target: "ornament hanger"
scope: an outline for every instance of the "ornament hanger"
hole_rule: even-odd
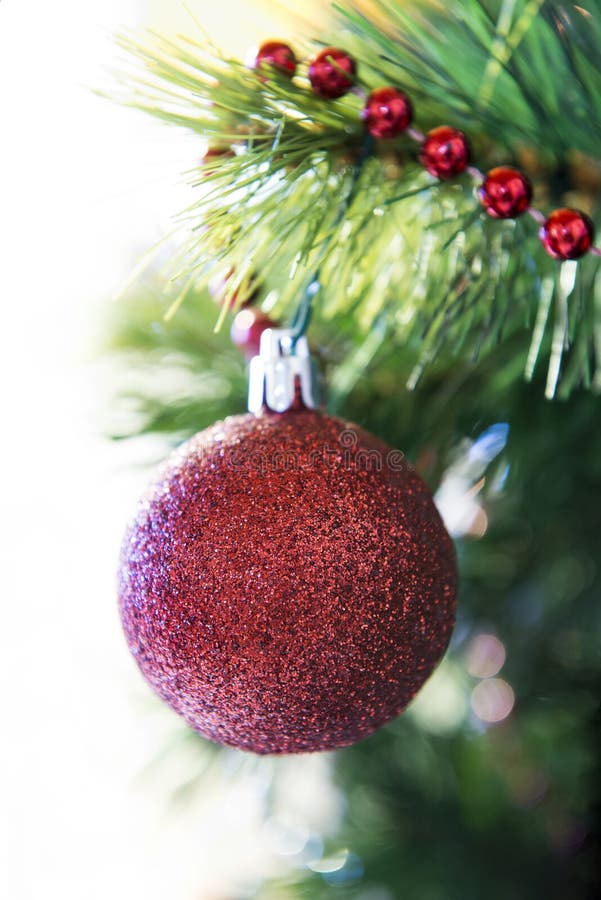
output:
[[[304,335],[296,336],[293,329],[265,329],[261,337],[259,355],[254,357],[250,363],[248,402],[248,410],[258,415],[265,405],[274,412],[284,412],[293,406],[298,385],[300,389],[300,396],[305,407],[312,409],[317,408],[313,362],[311,358],[307,339]]]

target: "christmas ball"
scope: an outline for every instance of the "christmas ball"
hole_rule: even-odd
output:
[[[357,426],[304,408],[231,417],[196,435],[173,454],[143,498],[123,544],[119,578],[121,615],[129,647],[149,684],[193,728],[211,740],[258,753],[288,753],[334,749],[364,738],[402,711],[434,669],[446,649],[453,627],[456,602],[456,571],[453,547],[426,485],[399,453]]]
[[[322,51],[310,65],[308,75],[313,90],[320,96],[327,99],[336,99],[347,93],[353,86],[354,77],[356,73],[356,64],[354,59],[343,50],[330,47]]]
[[[420,150],[420,162],[430,174],[439,179],[444,180],[450,179],[461,173],[469,164],[471,157],[471,150],[468,138],[463,132],[448,126],[440,126],[431,130],[426,136]]]
[[[389,138],[397,136],[410,125],[412,118],[412,108],[410,100],[406,94],[393,87],[383,87],[372,92],[368,97],[362,113],[362,118],[365,123],[367,131],[375,138]]]
[[[553,211],[546,220],[540,230],[539,235],[546,250],[553,257],[561,260],[576,259],[584,255],[592,246],[595,231],[593,222],[584,212],[570,208],[561,208]]]
[[[532,189],[529,179],[518,170],[508,167],[501,166],[490,170],[487,174],[483,183],[479,190],[479,199],[489,216],[496,218],[514,218],[526,211],[530,204],[532,197]]]
[[[280,41],[269,41],[262,44],[257,53],[254,63],[255,68],[259,68],[263,64],[270,64],[273,68],[282,73],[291,77],[295,74],[296,68],[296,58],[294,53],[290,46]]]

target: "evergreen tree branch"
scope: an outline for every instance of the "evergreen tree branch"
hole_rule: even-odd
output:
[[[298,324],[317,271],[322,288],[318,300],[322,320],[352,322],[361,342],[375,326],[419,355],[408,385],[414,387],[424,369],[442,355],[455,354],[473,362],[513,334],[531,331],[530,350],[522,360],[529,378],[542,355],[548,358],[547,395],[566,395],[579,384],[598,387],[600,312],[595,297],[599,261],[588,257],[574,266],[574,287],[567,295],[563,287],[566,269],[544,255],[532,221],[492,222],[481,212],[467,175],[450,184],[437,183],[417,165],[415,145],[406,137],[383,143],[357,167],[364,139],[360,97],[354,93],[332,103],[315,96],[302,73],[292,81],[269,70],[254,71],[189,38],[169,40],[154,35],[148,47],[122,36],[119,43],[143,63],[143,72],[125,77],[125,101],[163,120],[202,135],[212,148],[234,148],[234,154],[219,156],[191,173],[194,201],[180,217],[181,250],[174,259],[173,272],[183,284],[168,313],[175,316],[190,291],[199,290],[218,267],[235,271],[229,295],[259,274],[272,316]],[[601,134],[601,82],[597,64],[601,47],[601,1],[595,0],[587,8],[541,0],[454,3],[444,10],[430,3],[408,8],[388,0],[376,0],[368,13],[359,2],[337,7],[346,30],[343,43],[358,59],[360,76],[370,89],[385,83],[397,84],[414,96],[420,129],[445,122],[468,129],[480,160],[494,162],[530,158],[538,194],[552,202],[573,205],[574,185],[558,182],[557,172],[568,167],[575,151],[598,159]],[[593,216],[597,211],[596,190],[577,198]],[[230,308],[224,303],[218,327]]]

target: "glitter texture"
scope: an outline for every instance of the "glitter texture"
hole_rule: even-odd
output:
[[[120,607],[127,641],[145,678],[157,693],[196,730],[211,740],[259,753],[287,753],[333,749],[363,739],[399,713],[417,692],[443,655],[453,628],[456,603],[456,567],[452,544],[425,484],[399,453],[353,424],[303,409],[294,411],[230,417],[195,436],[172,455],[144,497],[124,541],[120,569]]]

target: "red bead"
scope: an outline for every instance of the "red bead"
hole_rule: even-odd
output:
[[[595,230],[593,222],[585,213],[571,208],[560,208],[551,213],[539,231],[540,238],[547,252],[554,258],[563,260],[579,258],[589,250],[593,242]]]
[[[471,159],[471,150],[468,138],[463,132],[448,126],[441,126],[429,131],[420,149],[420,162],[431,175],[442,180],[450,179],[464,171]]]
[[[200,160],[201,167],[207,167],[207,170],[203,172],[204,177],[208,177],[214,174],[216,170],[214,164],[216,160],[222,157],[232,157],[235,155],[233,150],[228,147],[218,148],[220,147],[214,147],[208,149]]]
[[[532,196],[532,187],[530,181],[518,170],[508,167],[497,167],[488,172],[479,191],[480,201],[488,214],[494,218],[513,218],[521,214],[529,207]]]
[[[295,74],[296,68],[296,58],[294,52],[287,44],[279,41],[270,41],[262,44],[257,53],[254,64],[254,68],[259,68],[263,64],[268,64],[280,72],[291,77]]]
[[[393,87],[383,87],[372,92],[369,96],[361,115],[368,131],[374,138],[391,138],[396,136],[408,127],[412,119],[412,107],[410,99],[401,91]]]
[[[344,95],[353,87],[354,79],[356,72],[356,64],[353,58],[343,50],[329,47],[322,51],[310,65],[308,74],[313,90],[322,97],[330,99],[335,99]]]
[[[233,343],[245,352],[245,354],[249,359],[259,354],[261,336],[266,329],[275,327],[275,323],[259,311],[247,308],[241,310],[234,318],[231,328],[230,336]]]

